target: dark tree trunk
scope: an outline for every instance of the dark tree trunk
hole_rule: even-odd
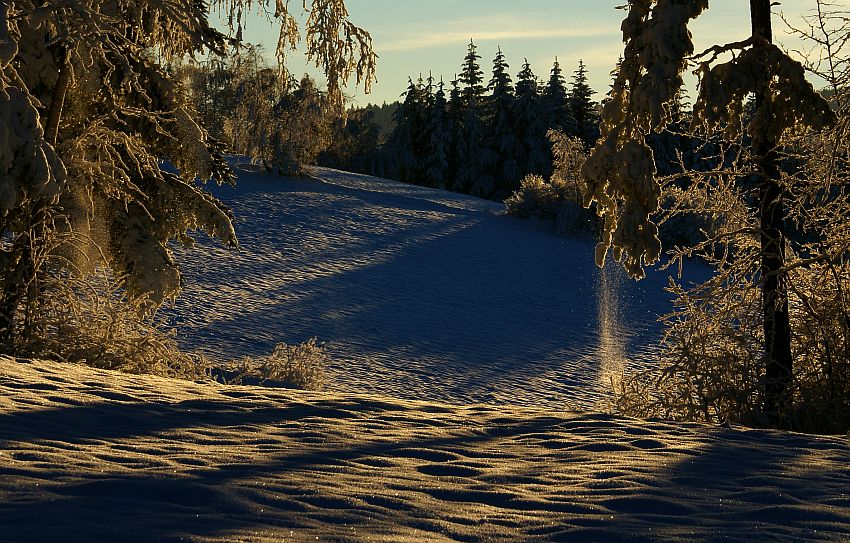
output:
[[[0,349],[9,350],[15,337],[21,303],[26,303],[25,324],[24,329],[27,334],[31,323],[33,305],[39,295],[38,266],[37,262],[39,249],[38,245],[44,243],[46,231],[47,208],[45,201],[34,201],[29,212],[29,227],[27,231],[20,234],[11,252],[12,263],[3,282],[0,303]],[[72,79],[69,50],[61,52],[62,62],[59,67],[59,74],[45,123],[44,139],[56,148],[58,141],[59,128],[66,98]]]
[[[779,422],[782,413],[789,407],[790,401],[789,391],[792,377],[791,335],[788,302],[788,275],[783,269],[785,265],[785,243],[784,208],[782,190],[778,182],[780,175],[776,148],[777,142],[771,140],[767,134],[753,134],[753,150],[757,160],[759,192],[759,208],[761,232],[761,254],[762,296],[764,319],[765,361],[766,377],[764,403],[765,414],[774,422]],[[750,0],[753,35],[772,43],[770,0]],[[770,88],[766,85],[756,93],[757,111],[770,97]]]
[[[46,121],[45,132],[45,138],[54,148],[57,144],[59,127],[64,107],[65,99],[71,83],[71,75],[70,52],[66,51],[62,53],[63,60],[59,70],[59,76],[54,90],[50,107]]]

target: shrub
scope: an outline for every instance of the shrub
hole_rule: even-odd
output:
[[[84,364],[98,368],[190,379],[204,378],[207,361],[201,356],[182,352],[178,347],[173,329],[168,329],[146,305],[144,297],[129,302],[113,276],[104,270],[97,270],[83,277],[76,277],[68,274],[45,273],[40,284],[41,294],[37,306],[27,313],[29,321],[13,344],[13,354]]]
[[[763,316],[759,289],[755,281],[714,278],[692,290],[675,287],[677,311],[666,317],[667,332],[662,345],[660,365],[625,377],[616,387],[616,411],[630,416],[719,423],[728,421],[757,426],[767,425],[768,419],[761,411],[765,386],[762,331]],[[790,305],[793,337],[794,371],[787,409],[780,413],[779,424],[792,430],[820,433],[845,433],[850,427],[850,317],[846,308],[850,302],[850,265],[822,264],[792,270]]]
[[[325,384],[325,368],[329,359],[323,345],[312,338],[298,345],[277,344],[270,355],[259,357],[245,357],[237,363],[232,363],[227,367],[213,368],[212,377],[227,384],[240,384],[266,386],[278,386],[310,390],[320,390]]]
[[[520,218],[536,218],[553,220],[557,218],[560,201],[560,195],[557,188],[540,176],[535,174],[528,174],[521,182],[520,188],[505,201],[508,213]]]
[[[505,202],[508,213],[521,218],[537,218],[547,220],[556,220],[559,234],[566,234],[582,231],[594,231],[596,223],[595,214],[583,207],[585,186],[580,171],[586,156],[581,140],[573,138],[555,130],[550,130],[547,135],[552,143],[553,159],[553,173],[549,181],[536,174],[529,174],[521,181],[520,188],[509,197]]]

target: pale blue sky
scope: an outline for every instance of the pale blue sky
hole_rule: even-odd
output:
[[[470,38],[477,44],[483,70],[488,79],[497,47],[501,46],[514,76],[519,72],[524,58],[528,58],[535,73],[545,80],[557,55],[568,79],[581,58],[588,67],[590,85],[601,95],[608,90],[611,70],[623,48],[619,26],[626,12],[614,8],[627,0],[461,0],[347,0],[351,20],[371,33],[378,56],[378,81],[369,95],[349,89],[358,104],[389,102],[397,99],[406,87],[408,77],[427,76],[429,69],[438,79],[442,75],[448,84],[460,67]],[[713,44],[739,40],[749,36],[749,3],[744,0],[713,0],[708,11],[691,26],[698,51]],[[248,41],[264,43],[267,52],[273,52],[277,34],[266,21],[254,18],[243,34]],[[784,0],[774,11],[781,11],[794,20],[814,6],[814,0]],[[777,16],[774,21],[776,40],[791,50],[800,44],[787,36],[784,25]],[[295,52],[288,63],[292,73],[316,72],[305,64],[303,53]],[[691,96],[695,95],[694,82],[689,80]]]

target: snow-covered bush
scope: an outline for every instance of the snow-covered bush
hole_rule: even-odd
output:
[[[584,208],[583,194],[585,187],[581,174],[581,168],[586,156],[581,139],[568,136],[556,130],[550,130],[547,134],[552,144],[553,164],[553,173],[549,181],[537,174],[529,174],[521,181],[520,186],[505,202],[508,213],[521,218],[553,219],[557,221],[558,233],[565,234],[582,231],[593,231],[596,223],[594,214]]]
[[[34,313],[29,329],[39,331],[22,336],[17,343],[15,354],[22,356],[39,356],[66,362],[86,364],[97,368],[118,370],[130,373],[144,373],[176,378],[203,379],[208,363],[202,356],[181,352],[175,338],[175,331],[166,327],[154,314],[144,313],[145,298],[128,299],[117,282],[107,270],[99,269],[84,279],[63,273],[44,274],[38,311]]]
[[[520,218],[556,219],[561,202],[559,189],[553,184],[547,181],[540,175],[529,174],[521,182],[519,190],[513,193],[505,202],[508,213]]]
[[[662,346],[659,366],[628,376],[618,383],[616,409],[623,414],[640,417],[659,417],[677,420],[720,422],[728,421],[758,426],[770,423],[762,410],[764,389],[763,352],[763,318],[760,292],[755,279],[736,275],[743,268],[736,266],[737,270],[710,280],[697,288],[685,289],[674,285],[677,310],[666,317],[667,330]],[[797,431],[844,434],[850,426],[850,312],[850,265],[835,266],[819,264],[795,269],[792,273],[791,315],[793,324],[794,375],[789,393],[792,399],[782,414],[785,425]]]
[[[237,363],[230,363],[229,367],[215,368],[213,372],[214,377],[229,384],[254,384],[262,386],[281,386],[309,390],[320,390],[325,384],[325,371],[329,358],[322,344],[314,337],[298,345],[277,344],[270,355],[256,357],[245,357]]]

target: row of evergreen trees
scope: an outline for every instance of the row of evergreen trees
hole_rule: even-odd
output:
[[[486,83],[474,42],[470,42],[463,66],[449,86],[432,77],[410,80],[402,101],[382,107],[347,110],[332,104],[309,76],[296,80],[282,81],[279,71],[265,64],[260,48],[248,45],[226,58],[183,69],[200,117],[210,134],[234,152],[247,155],[275,172],[297,174],[303,165],[313,163],[502,200],[517,190],[523,178],[532,173],[548,178],[553,170],[551,146],[546,134],[552,129],[581,140],[588,149],[598,138],[598,105],[592,99],[594,92],[587,83],[587,69],[581,60],[568,86],[557,58],[546,81],[539,80],[526,59],[514,83],[501,48],[497,51],[490,80]],[[392,112],[392,126],[388,133],[378,123]]]
[[[443,79],[437,82],[433,76],[411,80],[394,117],[395,127],[384,146],[383,153],[390,161],[384,174],[404,181],[443,188],[489,198],[504,199],[518,188],[522,179],[529,174],[548,176],[552,170],[552,158],[547,133],[551,128],[580,139],[590,148],[598,137],[598,105],[591,99],[594,92],[587,83],[587,68],[580,60],[568,89],[561,67],[556,57],[547,82],[539,81],[526,58],[514,84],[503,52],[499,48],[493,62],[492,76],[486,85],[476,45],[471,40],[460,71],[447,89]]]

